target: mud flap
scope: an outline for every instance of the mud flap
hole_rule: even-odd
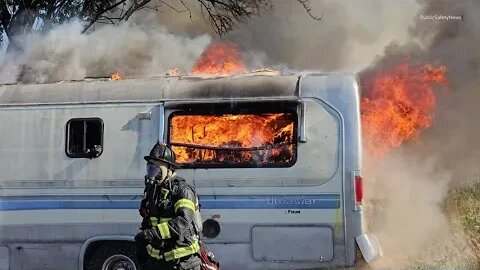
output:
[[[374,235],[370,234],[363,234],[357,237],[356,236],[356,241],[364,259],[368,264],[377,258],[383,256],[383,252],[377,238]]]

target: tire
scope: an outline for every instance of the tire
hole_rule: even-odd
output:
[[[136,257],[134,244],[130,244],[122,242],[110,242],[112,243],[107,243],[100,246],[93,252],[85,267],[85,270],[140,270]]]

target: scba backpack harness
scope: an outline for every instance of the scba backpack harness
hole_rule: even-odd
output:
[[[201,266],[201,270],[218,270],[220,269],[220,265],[219,261],[215,258],[213,252],[209,251],[205,244],[201,241],[199,241],[200,249],[199,254],[200,252],[200,258],[202,263]],[[201,218],[200,209],[200,204],[199,206],[195,212],[193,223],[194,223],[194,229],[195,229],[198,236],[200,236],[203,229],[203,226]],[[198,196],[195,194],[198,203]]]

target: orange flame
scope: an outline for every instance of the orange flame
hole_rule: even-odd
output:
[[[121,80],[122,78],[121,74],[118,72],[116,72],[112,74],[110,78],[112,81]]]
[[[171,144],[176,155],[177,163],[240,163],[244,164],[271,163],[290,163],[294,157],[293,138],[295,115],[287,113],[270,114],[264,113],[263,114],[219,115],[175,115],[171,121]]]
[[[223,75],[232,75],[242,73],[246,71],[246,67],[243,61],[240,56],[238,49],[236,45],[231,43],[214,43],[208,47],[197,61],[192,70],[193,74]]]
[[[446,84],[446,67],[433,68],[430,64],[422,67],[413,67],[407,63],[401,63],[389,70],[377,73],[371,78],[365,80],[364,94],[361,103],[361,110],[362,128],[366,150],[375,157],[382,157],[393,147],[399,147],[403,142],[418,138],[421,133],[432,125],[436,103],[435,93],[433,87],[435,83]]]
[[[180,76],[180,69],[178,68],[171,68],[173,69],[168,70],[166,74],[168,76]]]

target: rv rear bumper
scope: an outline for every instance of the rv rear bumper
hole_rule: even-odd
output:
[[[364,259],[368,264],[377,258],[383,256],[383,252],[379,243],[378,239],[372,234],[363,234],[357,237],[356,236],[356,241]]]

